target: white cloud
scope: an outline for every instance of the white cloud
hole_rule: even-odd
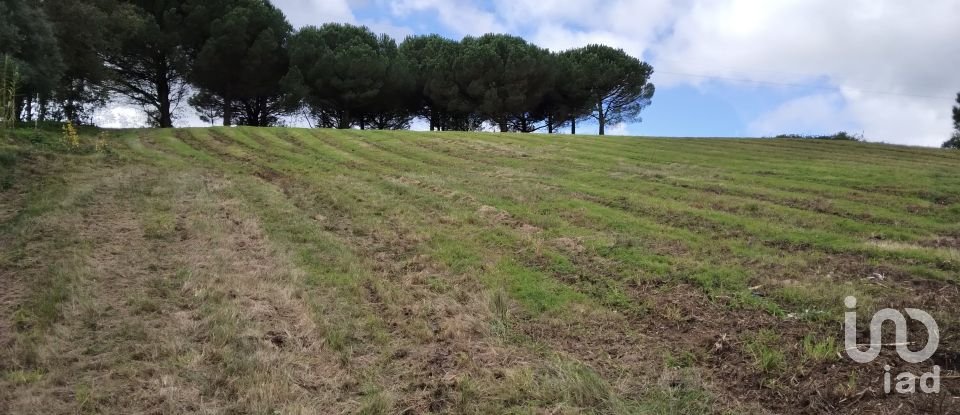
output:
[[[274,4],[284,12],[288,19],[295,28],[311,25],[318,26],[328,23],[345,23],[363,25],[369,28],[376,34],[384,33],[398,40],[402,40],[407,36],[414,34],[413,29],[395,24],[389,18],[389,13],[384,13],[379,17],[367,19],[357,19],[353,11],[353,7],[385,7],[381,0],[273,0]]]
[[[407,27],[395,25],[388,20],[380,19],[377,20],[360,22],[363,24],[376,34],[387,34],[398,42],[402,42],[406,37],[415,34],[413,30]]]
[[[751,135],[762,136],[773,136],[786,133],[807,135],[835,133],[841,131],[856,133],[856,124],[852,119],[852,114],[845,110],[843,97],[839,94],[833,93],[806,96],[788,101],[776,108],[762,115],[748,125],[748,130]]]
[[[844,101],[835,109],[845,112],[860,126],[867,137],[903,144],[933,145],[943,141],[949,134],[950,98],[960,86],[960,48],[960,24],[960,3],[952,0],[930,0],[919,3],[890,0],[863,0],[840,2],[825,0],[762,1],[758,0],[697,1],[690,10],[676,19],[671,35],[654,47],[655,67],[663,71],[792,83],[824,81],[836,87]],[[788,103],[755,121],[754,125],[768,125],[797,103]],[[704,80],[690,77],[665,77],[666,82],[698,83]],[[810,110],[811,100],[801,101]]]
[[[750,131],[783,132],[802,127],[812,132],[830,132],[839,127],[861,130],[867,138],[907,144],[937,145],[950,134],[950,107],[954,93],[960,86],[960,52],[960,2],[953,0],[930,0],[920,3],[891,0],[854,0],[843,2],[828,0],[734,0],[636,1],[494,0],[493,17],[484,12],[480,21],[495,21],[511,32],[525,35],[536,43],[557,51],[596,42],[622,48],[634,56],[650,58],[659,73],[656,78],[661,94],[678,84],[705,85],[728,83],[739,87],[783,90],[793,84],[827,87],[830,91],[782,103],[749,124]],[[439,0],[404,0],[409,4],[440,4]],[[809,114],[821,114],[819,126]],[[788,116],[787,112],[795,109],[807,112]]]
[[[273,0],[273,4],[283,11],[292,25],[296,28],[309,25],[313,25],[317,26],[330,22],[353,23],[356,21],[348,0]]]
[[[895,143],[938,147],[950,137],[952,126],[949,99],[941,103],[925,99],[914,99],[877,95],[868,95],[849,100],[847,111],[862,124],[866,137],[871,140]]]
[[[682,10],[684,2],[675,2],[667,0],[652,0],[641,2],[626,0],[587,0],[574,2],[562,0],[494,0],[499,15],[512,32],[528,34],[533,42],[553,50],[561,50],[578,47],[593,43],[601,43],[623,49],[634,56],[642,57],[659,35],[669,27],[674,16]]]
[[[430,125],[428,121],[423,119],[418,118],[411,122],[410,131],[429,131]]]
[[[614,125],[608,126],[605,128],[605,132],[607,135],[618,136],[625,136],[632,135],[629,126],[625,123],[619,123]]]
[[[432,11],[436,14],[438,21],[451,31],[461,36],[505,32],[506,28],[495,14],[478,6],[475,2],[468,0],[399,0],[392,3],[392,11],[395,15],[404,16],[414,12]]]
[[[148,125],[146,114],[138,108],[128,106],[116,105],[112,105],[97,111],[94,115],[94,121],[96,125],[105,128],[142,128]]]
[[[591,44],[603,44],[623,49],[634,56],[641,56],[645,48],[641,44],[631,41],[629,37],[613,32],[604,30],[590,31],[584,31],[572,30],[562,25],[553,23],[546,23],[536,29],[529,38],[531,42],[554,51],[561,51]]]

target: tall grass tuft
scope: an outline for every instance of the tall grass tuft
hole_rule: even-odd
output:
[[[62,129],[62,138],[65,145],[69,148],[75,150],[79,149],[80,145],[80,140],[79,135],[76,129],[71,122],[69,121],[65,123]]]

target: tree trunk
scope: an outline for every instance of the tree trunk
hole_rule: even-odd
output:
[[[157,61],[156,83],[157,101],[158,105],[157,121],[158,127],[163,128],[173,128],[172,120],[170,96],[171,90],[168,65],[164,58],[160,57]]]
[[[499,122],[500,131],[501,133],[505,133],[509,130],[507,121],[505,117],[501,117],[501,118]]]
[[[606,121],[605,114],[602,109],[599,112],[598,123],[599,121],[599,135],[604,137],[605,133],[605,127]]]
[[[64,117],[77,125],[79,120],[78,111],[78,104],[77,104],[71,100],[65,100],[61,105]]]
[[[256,105],[255,104],[256,112],[256,125],[259,127],[266,127],[270,126],[269,114],[269,109],[268,98],[259,97],[255,99]]]
[[[430,111],[429,118],[429,122],[430,130],[431,132],[435,130],[436,126],[436,113],[435,109],[431,107],[429,111]]]
[[[163,95],[159,97],[160,99],[159,114],[158,123],[160,128],[173,128],[171,109],[171,104],[168,95]]]
[[[571,118],[571,135],[576,135],[576,129],[577,121],[575,118]]]
[[[259,98],[254,98],[252,102],[249,100],[242,101],[243,113],[244,120],[236,124],[253,127],[260,127],[262,122],[261,109]]]
[[[227,97],[224,97],[223,108],[223,126],[228,127],[232,125],[233,113],[233,108],[231,104],[231,100]]]
[[[167,73],[164,69],[163,73],[157,73],[157,126],[161,128],[173,128],[173,117],[170,113],[170,81],[167,77]]]
[[[366,118],[365,116],[361,116],[359,120],[359,124],[360,130],[365,130],[366,122]]]
[[[244,104],[246,114],[245,117],[247,118],[246,122],[246,126],[261,127],[263,122],[263,108],[261,105],[261,100],[258,98],[254,98],[251,104]]]

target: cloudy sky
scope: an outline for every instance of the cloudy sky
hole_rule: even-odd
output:
[[[950,109],[960,85],[960,0],[897,1],[893,0],[478,0],[273,0],[287,15],[294,27],[335,21],[362,24],[400,39],[409,34],[437,33],[453,38],[492,32],[514,33],[555,51],[596,42],[618,47],[651,63],[656,71],[653,81],[658,87],[652,106],[643,113],[643,123],[617,126],[614,131],[624,134],[676,136],[764,136],[785,133],[820,134],[843,130],[862,134],[872,141],[931,146],[940,145],[951,133]]]

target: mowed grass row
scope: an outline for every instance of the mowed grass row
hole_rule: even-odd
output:
[[[537,246],[537,258],[516,258],[539,269],[545,260],[560,274],[599,273],[607,277],[586,280],[594,295],[621,297],[623,284],[640,279],[691,280],[712,294],[729,295],[777,313],[821,307],[829,311],[839,308],[839,299],[848,294],[870,295],[856,285],[876,273],[949,280],[957,275],[956,249],[939,247],[938,241],[956,240],[958,217],[956,205],[947,200],[958,179],[936,163],[951,159],[938,152],[914,150],[916,157],[895,159],[915,169],[906,174],[879,176],[892,152],[885,147],[782,141],[782,152],[766,141],[724,141],[722,145],[750,150],[745,152],[717,153],[717,142],[644,140],[631,147],[621,139],[599,142],[585,138],[492,136],[440,137],[411,133],[282,131],[284,139],[265,130],[257,133],[223,130],[205,145],[255,171],[263,166],[299,180],[310,177],[306,186],[325,188],[331,178],[343,183],[328,197],[345,198],[363,182],[380,189],[366,191],[374,198],[415,191],[419,200],[392,196],[384,205],[410,207],[430,213],[422,230],[436,228],[437,241],[451,231],[436,221],[452,203],[445,195],[460,194],[461,215],[476,215],[476,209],[488,206],[543,233],[539,241],[573,237],[591,254],[608,260],[605,271],[578,269],[576,257]],[[453,262],[479,261],[483,239],[475,236],[454,243],[468,258],[453,258]],[[833,154],[851,153],[847,164],[831,160],[812,162],[825,144],[836,148]],[[757,299],[746,287],[770,283],[774,302]],[[846,292],[824,290],[824,283],[853,282]],[[755,175],[760,158],[774,172],[766,175]],[[857,185],[885,188],[890,192],[856,190]],[[628,173],[643,162],[648,166],[642,175]],[[374,207],[373,214],[382,214],[383,205]],[[355,212],[354,219],[372,212]],[[858,176],[872,177],[854,183]],[[825,185],[825,180],[844,184]]]
[[[345,361],[363,360],[364,353],[378,353],[387,359],[369,370],[392,379],[401,378],[390,368],[408,359],[394,359],[390,344],[410,342],[436,346],[437,324],[442,342],[446,325],[468,324],[478,318],[496,334],[493,343],[526,344],[524,351],[497,352],[507,357],[485,367],[511,373],[504,385],[503,375],[475,374],[465,380],[484,392],[461,391],[459,395],[479,393],[467,406],[468,412],[500,412],[512,407],[589,406],[595,411],[632,412],[648,407],[655,412],[660,405],[702,407],[706,396],[698,389],[676,392],[678,399],[664,401],[656,384],[641,388],[636,383],[612,396],[606,382],[576,361],[552,357],[559,349],[526,337],[522,330],[511,330],[510,306],[498,294],[507,288],[535,313],[563,312],[562,307],[581,300],[582,295],[501,253],[505,246],[522,243],[511,226],[501,226],[477,215],[477,203],[458,203],[459,197],[438,188],[423,189],[389,180],[373,164],[363,165],[363,158],[320,140],[289,143],[296,138],[284,132],[274,137],[254,133],[230,138],[218,131],[211,137],[193,131],[157,138],[156,142],[169,145],[153,158],[174,152],[193,160],[205,160],[221,171],[245,171],[247,179],[259,178],[275,184],[280,193],[260,194],[257,184],[244,179],[241,193],[248,197],[276,241],[284,241],[296,247],[312,285],[336,290],[345,303],[369,305],[368,315],[349,313],[335,305],[327,305],[324,320],[334,320],[327,328]],[[332,261],[315,234],[317,230],[339,239],[343,247],[361,257],[345,269],[328,268]],[[423,308],[424,295],[434,297],[427,310],[450,301],[471,304],[466,315],[446,316],[447,323],[436,323],[431,310],[424,315],[408,310]],[[509,361],[536,359],[533,372],[510,370]],[[344,164],[317,164],[317,155],[303,156],[303,148],[319,148],[324,159],[338,160]],[[476,339],[469,343],[458,343],[472,353],[492,340]],[[418,383],[435,381],[433,373],[419,373]],[[446,385],[441,385],[434,400],[444,402]],[[632,378],[655,378],[657,373],[637,372]],[[428,363],[434,358],[410,354],[421,359],[416,365]],[[297,211],[277,210],[291,202]],[[490,240],[489,244],[472,240],[478,235]],[[564,397],[570,392],[588,396]]]
[[[354,177],[325,192],[272,184],[263,166],[253,175],[238,158],[247,154],[224,146],[224,137],[142,136],[126,134],[129,151],[117,148],[106,154],[61,154],[57,143],[27,149],[20,164],[29,169],[13,172],[14,194],[27,196],[19,215],[4,219],[4,255],[0,270],[17,289],[4,295],[4,310],[15,305],[12,349],[1,353],[0,409],[14,413],[117,412],[358,413],[386,414],[400,411],[455,413],[527,412],[547,408],[568,412],[661,413],[675,407],[708,411],[708,395],[699,387],[668,389],[617,385],[577,360],[538,345],[513,327],[511,301],[504,294],[442,269],[432,269],[434,262],[411,254],[402,239],[414,237],[419,213],[410,212],[406,226],[371,210],[383,189],[370,189]],[[45,262],[67,263],[63,269],[46,269]],[[21,206],[4,198],[4,210]],[[62,170],[39,162],[58,160]],[[24,247],[7,256],[6,245]],[[313,200],[314,195],[345,199]],[[49,225],[69,223],[63,230]]]
[[[233,403],[233,409],[297,411],[326,404],[337,411],[375,413],[413,412],[464,413],[537,412],[638,413],[803,412],[803,408],[861,409],[899,406],[903,400],[861,391],[878,389],[879,366],[857,366],[841,359],[843,297],[856,294],[866,316],[870,308],[914,306],[929,310],[940,322],[943,351],[960,350],[955,311],[960,263],[960,156],[953,152],[855,143],[784,140],[675,139],[502,134],[216,128],[118,132],[111,166],[70,155],[70,169],[90,174],[50,172],[59,188],[90,188],[117,167],[135,177],[150,177],[144,204],[139,193],[99,193],[114,206],[140,206],[145,233],[162,252],[182,252],[184,243],[201,251],[167,261],[185,264],[177,274],[203,276],[172,280],[171,285],[204,285],[219,301],[205,305],[185,297],[167,305],[161,298],[153,308],[211,309],[214,316],[232,316],[231,324],[270,339],[244,368],[284,361],[297,376],[254,379],[232,367],[206,376],[225,380],[199,400]],[[241,302],[245,291],[230,288],[232,276],[188,265],[212,254],[196,247],[191,223],[226,223],[218,242],[252,239],[271,255],[260,272],[282,269],[264,297],[310,314],[302,318],[278,311],[280,322],[316,328],[302,335],[268,327]],[[299,378],[329,365],[339,365],[326,382],[305,384]],[[43,370],[26,366],[9,373],[39,376],[18,383],[42,387]],[[54,327],[57,305],[43,308],[44,328]],[[45,201],[67,217],[75,201]],[[54,350],[31,328],[28,343]],[[26,179],[22,173],[3,176],[17,189]],[[74,295],[66,285],[56,302],[69,303]],[[323,350],[306,349],[316,334]],[[205,371],[229,363],[209,361]],[[20,261],[43,262],[40,254]],[[112,406],[95,398],[100,411]],[[12,155],[4,163],[25,162]],[[60,156],[44,153],[46,163]],[[57,194],[39,185],[37,192]]]
[[[681,140],[446,133],[218,129],[188,131],[166,138],[169,148],[187,158],[212,159],[222,168],[254,174],[282,187],[306,214],[338,217],[372,234],[391,226],[395,235],[417,235],[406,255],[425,255],[451,273],[480,279],[490,289],[503,288],[536,320],[560,316],[574,304],[635,316],[631,328],[643,332],[651,319],[684,320],[676,314],[692,311],[669,305],[672,287],[694,286],[706,296],[700,314],[719,304],[732,321],[743,312],[767,315],[777,321],[800,319],[806,327],[797,332],[819,333],[832,344],[840,336],[835,324],[842,314],[842,297],[856,294],[863,304],[903,304],[915,300],[930,308],[946,327],[956,324],[956,316],[916,286],[932,291],[955,285],[960,265],[957,250],[960,177],[955,167],[959,157],[949,152],[863,144],[782,140]],[[797,338],[795,354],[812,354]],[[684,353],[662,344],[667,353]]]
[[[645,161],[633,155],[648,147],[646,141],[620,156],[597,157],[605,145],[583,139],[476,137],[460,139],[432,139],[416,134],[358,134],[348,140],[325,133],[314,135],[316,141],[328,145],[304,156],[301,149],[283,150],[282,145],[262,145],[252,138],[233,134],[223,151],[251,163],[260,163],[295,176],[306,170],[326,169],[342,176],[355,176],[383,186],[395,186],[391,179],[406,177],[443,191],[456,191],[559,236],[589,232],[600,245],[616,239],[648,240],[652,244],[681,245],[707,267],[734,261],[751,264],[761,261],[781,263],[783,259],[804,259],[808,269],[781,270],[792,275],[807,271],[825,256],[850,255],[849,259],[896,271],[919,273],[924,277],[948,279],[958,271],[951,250],[920,246],[957,234],[960,215],[955,204],[935,199],[948,197],[959,182],[953,172],[917,159],[910,175],[863,180],[871,185],[896,190],[867,193],[848,187],[823,185],[823,178],[856,177],[864,172],[883,168],[872,163],[870,146],[860,146],[847,164],[794,162],[798,156],[787,141],[784,153],[762,152],[784,180],[754,178],[752,186],[742,185],[746,174],[729,167],[737,165],[736,153],[716,158],[713,166],[694,165],[683,171],[678,164],[684,154],[672,148],[674,156]],[[661,169],[638,176],[623,170],[645,162]],[[801,172],[815,169],[822,174],[805,181]],[[305,148],[314,144],[310,137],[297,137]],[[651,140],[651,153],[658,152],[662,142]],[[890,151],[883,149],[875,152],[881,159]],[[769,144],[761,142],[753,146],[768,149]],[[943,159],[941,153],[933,153],[932,160]],[[798,266],[790,260],[783,269]],[[685,140],[673,146],[688,147]],[[617,140],[610,147],[624,147]],[[691,140],[691,148],[702,143]],[[885,204],[883,198],[896,200]],[[487,144],[478,150],[477,143]]]

